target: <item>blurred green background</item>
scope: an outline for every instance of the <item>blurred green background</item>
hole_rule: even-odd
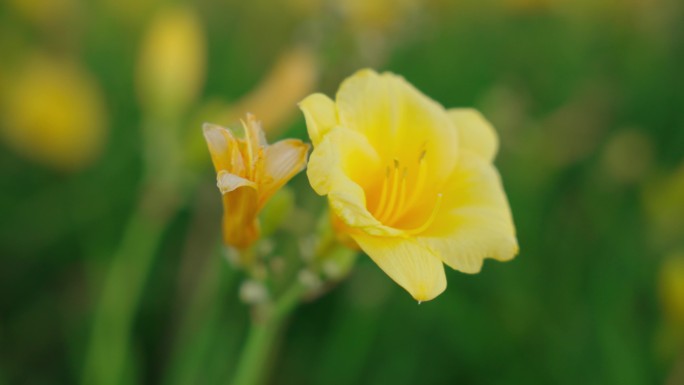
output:
[[[503,147],[497,160],[516,223],[521,252],[511,263],[488,261],[478,276],[447,270],[449,289],[435,300],[419,305],[364,256],[349,277],[323,297],[299,307],[279,341],[279,354],[270,362],[267,384],[684,384],[684,7],[682,1],[497,0],[477,1],[357,0],[219,1],[177,2],[121,0],[7,0],[0,7],[0,384],[226,384],[231,377],[249,322],[249,308],[237,299],[241,277],[217,251],[222,205],[200,127],[205,120],[233,127],[244,112],[254,112],[262,121],[271,141],[284,136],[305,137],[305,125],[295,104],[311,91],[333,94],[341,80],[360,67],[394,71],[447,107],[474,106],[497,126]],[[301,174],[291,183],[299,208],[292,214],[299,225],[281,238],[304,234],[324,205]],[[110,322],[122,326],[116,334],[109,331]]]

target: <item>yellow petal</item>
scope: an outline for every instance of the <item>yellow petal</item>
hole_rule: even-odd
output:
[[[244,166],[237,142],[230,132],[230,131],[220,126],[209,123],[204,123],[203,128],[204,137],[207,143],[214,167],[217,173],[223,170],[240,176],[244,171]]]
[[[443,192],[442,205],[435,221],[424,233],[418,236],[418,241],[437,255],[447,264],[453,268],[466,273],[478,273],[485,257],[504,261],[512,259],[518,253],[518,246],[510,210],[497,170],[486,160],[470,151],[464,150],[459,157],[459,162]]]
[[[246,175],[250,180],[258,180],[257,177],[261,173],[262,159],[263,155],[262,151],[262,147],[267,145],[264,133],[260,124],[252,114],[247,114],[247,121],[242,121],[245,136],[242,147],[242,155],[245,160],[247,172]]]
[[[406,290],[418,301],[427,301],[434,298],[446,289],[446,279],[442,261],[427,248],[420,245],[415,240],[398,237],[377,237],[365,234],[355,234],[351,237],[356,241],[363,251],[368,254],[379,267],[398,284]]]
[[[367,137],[369,142],[376,150],[382,159],[387,161],[398,160],[400,164],[415,167],[424,151],[427,162],[431,165],[428,180],[441,181],[449,175],[454,166],[458,147],[458,134],[443,107],[420,92],[401,77],[388,73],[378,74],[371,70],[361,70],[343,82],[337,95],[337,106],[340,124],[346,128],[356,131]]]
[[[365,137],[356,132],[339,127],[334,127],[315,148],[310,157],[307,173],[310,183],[315,191],[320,195],[328,195],[331,208],[346,225],[355,228],[360,228],[370,233],[377,234],[399,234],[399,231],[385,227],[366,209],[366,199],[364,191],[360,185],[365,183],[382,171],[378,156],[374,149],[370,146]]]
[[[368,142],[364,136],[356,132],[340,127],[336,127],[325,136],[319,145],[315,146],[309,161],[310,166],[307,172],[313,188],[320,195],[325,195],[337,189],[345,190],[339,187],[347,187],[346,183],[349,182],[357,185],[351,189],[361,189],[358,185],[368,181],[376,176],[382,169],[379,158],[375,150]]]
[[[270,197],[279,189],[306,166],[306,156],[309,149],[309,145],[297,139],[286,139],[278,142],[265,148],[264,153],[264,179],[260,185],[259,198],[259,207],[261,208]]]
[[[307,127],[309,136],[315,147],[319,143],[322,137],[338,124],[337,113],[335,104],[330,98],[323,94],[317,93],[309,96],[300,102],[299,106],[305,117]]]
[[[256,189],[257,185],[253,182],[223,170],[221,170],[217,175],[217,185],[223,194],[230,192],[238,188],[247,186]]]
[[[241,249],[247,248],[258,239],[260,233],[257,218],[258,209],[257,204],[257,191],[252,185],[243,185],[223,194],[223,204],[224,208],[223,223],[223,238],[225,243],[234,247]]]
[[[220,171],[217,176],[217,184],[223,195],[223,239],[226,244],[239,248],[246,248],[259,238],[259,225],[257,219],[258,208],[257,191],[257,187],[255,183],[225,171]]]
[[[246,113],[247,121],[242,123],[244,127],[245,133],[245,139],[249,141],[251,146],[255,149],[262,146],[266,146],[267,144],[266,138],[260,122],[256,118],[252,113]]]
[[[471,108],[456,108],[448,110],[448,114],[457,130],[459,135],[459,145],[463,148],[468,149],[491,161],[495,158],[499,145],[498,136],[493,126],[484,117],[479,111]]]

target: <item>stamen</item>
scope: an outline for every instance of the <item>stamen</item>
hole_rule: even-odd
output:
[[[246,143],[247,151],[247,161],[246,170],[248,175],[248,179],[252,180],[254,177],[254,150],[252,145],[252,141],[250,136],[250,129],[247,125],[244,120],[241,119],[240,121],[243,126],[244,132],[244,139]]]
[[[407,184],[407,179],[408,169],[404,166],[401,178],[400,186],[399,199],[396,205],[392,207],[391,214],[387,220],[383,223],[392,224],[403,215],[405,211],[405,207]]]
[[[416,228],[412,229],[404,230],[407,234],[412,235],[420,233],[424,231],[433,223],[436,218],[438,212],[442,202],[443,194],[439,193],[437,196],[437,200],[428,219],[420,226]]]
[[[426,150],[424,146],[418,157],[418,170],[415,176],[413,187],[409,186],[408,176],[409,172],[408,167],[402,167],[400,176],[400,164],[398,160],[394,158],[392,170],[388,165],[382,187],[380,198],[374,212],[374,217],[379,221],[386,225],[391,226],[403,217],[409,209],[413,207],[418,200],[422,197],[427,181],[427,171]],[[431,223],[427,223],[417,229],[409,230],[407,232],[414,232],[423,230]],[[428,221],[429,222],[433,221],[436,214],[434,211]],[[439,194],[435,208],[440,204],[441,194]],[[407,191],[411,187],[411,192]]]
[[[380,199],[376,207],[375,212],[380,213],[385,210],[384,206],[385,207],[387,203],[387,197],[389,186],[391,173],[389,165],[386,168],[386,174],[383,182]],[[374,216],[378,219],[378,214]]]
[[[418,160],[419,162],[423,160],[424,159],[426,155],[427,149],[423,148],[423,149],[420,154]]]
[[[419,158],[419,167],[415,186],[413,188],[410,197],[404,206],[405,207],[412,207],[420,197],[422,193],[425,186],[427,175],[427,163],[425,159],[426,152],[427,151],[423,150]]]
[[[380,208],[380,210],[375,217],[382,223],[387,223],[385,216],[391,214],[394,207],[397,197],[397,192],[399,184],[399,163],[397,159],[394,159],[394,167],[391,178],[392,184],[391,189],[389,195],[389,200],[385,206]]]

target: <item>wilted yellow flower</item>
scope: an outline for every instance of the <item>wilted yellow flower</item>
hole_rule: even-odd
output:
[[[106,109],[103,95],[98,83],[91,75],[71,62],[51,59],[41,55],[36,55],[27,60],[20,71],[8,80],[8,88],[3,96],[4,102],[0,109],[0,133],[9,146],[29,158],[60,170],[71,171],[80,169],[90,164],[101,153],[107,134]]]
[[[394,280],[419,301],[431,300],[447,288],[443,264],[466,273],[475,273],[480,270],[484,258],[491,257],[500,260],[509,260],[517,253],[518,247],[509,206],[497,171],[491,163],[499,147],[496,133],[480,113],[471,109],[457,109],[447,110],[415,89],[402,78],[389,73],[379,74],[370,70],[362,70],[343,82],[334,101],[322,94],[311,95],[300,103],[306,119],[309,134],[314,145],[307,172],[311,184],[318,194],[327,195],[333,213],[342,225],[344,231]]]
[[[269,198],[289,180],[305,167],[309,145],[297,139],[285,139],[271,145],[267,144],[261,126],[252,115],[247,115],[247,122],[243,121],[244,137],[240,138],[227,129],[211,124],[205,124],[203,130],[217,175],[217,184],[223,196],[224,215],[223,220],[223,234],[224,242],[239,249],[247,248],[258,239],[260,232],[257,215]]]

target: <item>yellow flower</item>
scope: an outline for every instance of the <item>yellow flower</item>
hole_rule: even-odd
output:
[[[402,78],[389,73],[379,74],[370,70],[362,70],[343,82],[334,101],[322,94],[313,94],[300,103],[314,148],[310,158],[307,172],[311,185],[318,194],[327,196],[339,226],[394,280],[419,301],[427,301],[439,295],[447,286],[443,264],[466,273],[478,273],[485,258],[489,257],[508,261],[518,253],[518,247],[509,206],[497,171],[492,164],[498,147],[498,140],[494,129],[477,111],[470,109],[455,109],[447,110],[415,89]]]
[[[244,129],[244,138],[238,138],[230,130],[211,124],[205,124],[203,130],[217,175],[217,184],[223,196],[224,215],[223,220],[223,238],[225,243],[240,249],[245,249],[258,239],[260,232],[257,215],[269,198],[288,181],[305,167],[309,145],[297,139],[285,139],[271,145],[267,144],[261,127],[252,114],[247,114],[247,122],[242,122]]]

